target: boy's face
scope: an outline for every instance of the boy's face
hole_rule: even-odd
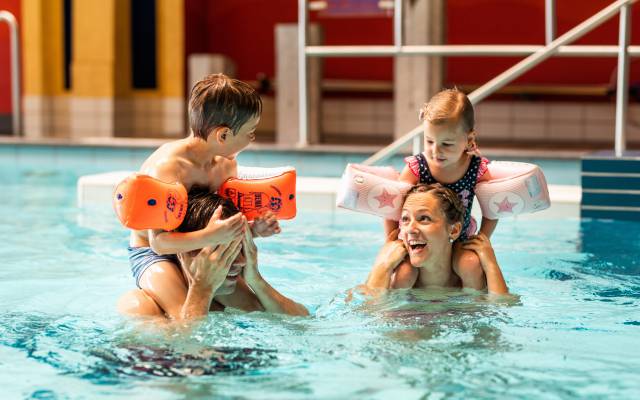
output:
[[[255,141],[255,130],[260,120],[260,116],[254,116],[241,126],[235,136],[232,132],[228,131],[227,132],[222,143],[222,151],[220,155],[229,158],[234,158],[237,154],[248,146],[251,142]]]

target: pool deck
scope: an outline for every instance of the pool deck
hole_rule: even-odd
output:
[[[36,146],[152,149],[175,139],[129,138],[106,138],[92,137],[73,139],[41,138],[43,139],[0,136],[0,146]],[[80,208],[111,208],[111,197],[117,183],[134,171],[124,170],[82,176],[77,182],[77,203]],[[335,205],[339,178],[332,178],[299,176],[297,182],[298,208],[302,210],[339,212]],[[504,157],[547,159],[579,159],[586,155],[593,153],[593,149],[585,148],[564,149],[558,148],[544,148],[498,147],[482,146],[483,154],[490,158]],[[296,152],[312,154],[360,154],[364,156],[375,153],[383,146],[359,145],[336,145],[320,144],[301,147],[294,145],[282,145],[259,143],[253,143],[247,150],[257,152]],[[572,185],[548,185],[552,203],[551,209],[531,215],[539,217],[579,216],[579,206],[581,198],[580,186]],[[530,216],[522,216],[518,218],[527,218]]]

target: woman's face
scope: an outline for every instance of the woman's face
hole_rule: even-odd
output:
[[[407,250],[412,265],[416,267],[424,267],[428,261],[443,255],[451,255],[445,250],[452,247],[450,242],[452,228],[447,221],[438,198],[430,193],[417,193],[409,195],[403,206],[400,222],[400,232],[399,237],[403,242]]]

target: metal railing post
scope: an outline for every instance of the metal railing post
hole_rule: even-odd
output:
[[[551,43],[555,39],[556,33],[556,13],[555,0],[545,0],[545,43],[547,44]]]
[[[6,22],[9,26],[10,33],[11,69],[12,82],[11,85],[12,111],[12,125],[13,135],[19,136],[22,134],[21,129],[21,114],[20,103],[21,99],[20,72],[20,60],[19,35],[17,25],[17,21],[14,15],[6,10],[2,10],[0,13],[0,21]]]
[[[402,38],[403,38],[402,32],[403,30],[403,13],[402,15],[403,7],[403,0],[395,0],[394,5],[394,43],[395,47],[398,51],[402,48],[403,42]]]
[[[413,137],[412,150],[412,154],[417,154],[422,153],[423,149],[423,142],[422,137],[421,135],[417,135]]]
[[[308,109],[307,86],[307,62],[306,47],[307,25],[308,19],[307,0],[298,0],[298,79],[299,101],[298,105],[299,127],[299,137],[298,146],[305,147],[308,145]]]
[[[617,72],[616,114],[615,129],[615,153],[616,157],[621,157],[626,149],[625,128],[626,130],[628,102],[628,79],[629,59],[628,48],[630,34],[631,10],[629,5],[625,5],[620,9],[619,22],[619,48]]]

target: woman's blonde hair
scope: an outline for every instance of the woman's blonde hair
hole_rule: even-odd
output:
[[[434,125],[439,125],[447,123],[454,122],[459,126],[463,133],[471,133],[474,129],[475,119],[473,106],[465,93],[456,88],[451,89],[446,89],[441,91],[436,94],[421,108],[419,117],[421,121],[427,121]]]

